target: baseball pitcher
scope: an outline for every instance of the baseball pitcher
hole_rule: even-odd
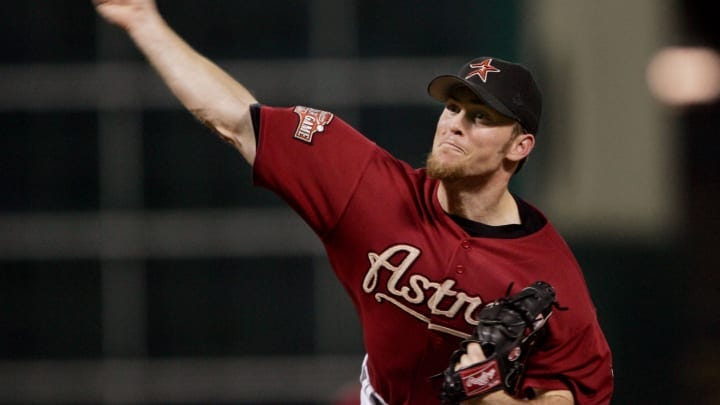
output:
[[[522,65],[489,56],[474,58],[454,72],[431,79],[427,91],[441,109],[426,167],[414,169],[365,137],[334,113],[307,106],[271,106],[262,104],[242,85],[189,46],[166,24],[153,0],[93,0],[100,16],[125,30],[179,100],[195,116],[236,149],[253,168],[253,184],[276,192],[309,224],[323,244],[334,271],[354,303],[362,325],[366,357],[361,369],[362,404],[516,403],[609,404],[613,387],[611,356],[581,270],[565,241],[542,212],[509,190],[509,181],[533,150],[537,138],[543,98],[532,74]]]

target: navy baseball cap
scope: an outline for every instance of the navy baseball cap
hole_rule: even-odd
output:
[[[429,84],[427,89],[430,96],[445,103],[451,90],[458,86],[466,86],[486,104],[500,113],[519,122],[527,132],[537,135],[542,107],[542,98],[541,93],[530,71],[523,65],[491,57],[479,57],[468,62],[461,67],[457,75],[441,75],[434,78]]]

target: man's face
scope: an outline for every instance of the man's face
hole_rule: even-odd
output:
[[[463,87],[453,91],[445,104],[445,108],[439,118],[430,155],[427,160],[427,168],[429,176],[442,180],[453,181],[474,178],[486,178],[501,169],[515,137],[514,133],[515,121],[501,114],[484,104],[468,89]]]

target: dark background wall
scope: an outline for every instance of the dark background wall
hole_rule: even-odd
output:
[[[683,319],[687,324],[677,327],[673,335],[689,333],[691,346],[680,351],[682,355],[678,357],[678,380],[683,382],[683,392],[688,402],[708,404],[720,402],[720,391],[717,384],[720,377],[720,370],[717,366],[720,356],[717,345],[720,340],[720,306],[716,303],[720,293],[720,256],[716,253],[720,235],[720,216],[717,212],[720,202],[720,141],[717,136],[720,123],[720,100],[715,102],[686,109],[679,115],[680,130],[685,140],[683,154],[685,165],[683,172],[683,194],[688,197],[683,216],[685,225],[682,244],[687,260],[677,269],[684,280],[686,301],[681,302],[692,310],[683,313]],[[682,3],[683,22],[682,27],[685,43],[709,47],[716,50],[720,49],[720,31],[707,2],[689,1]]]
[[[89,1],[31,0],[6,3],[0,21],[0,177],[4,192],[0,202],[0,401],[6,403],[45,402],[332,403],[352,391],[363,351],[357,320],[326,264],[321,249],[308,229],[271,193],[250,187],[250,171],[235,152],[203,128],[169,95],[124,34],[98,20]],[[522,2],[463,0],[448,2],[298,0],[294,1],[160,0],[160,8],[172,26],[194,46],[251,87],[262,101],[278,104],[308,104],[336,112],[387,149],[416,166],[423,164],[439,109],[424,96],[427,79],[479,54],[521,59]],[[688,109],[677,116],[683,200],[678,231],[646,242],[575,232],[568,239],[583,267],[615,358],[616,404],[700,403],[720,402],[716,386],[719,330],[716,244],[718,219],[717,104]],[[683,2],[677,15],[683,36],[718,47],[717,32],[700,2]],[[515,190],[532,200],[532,190],[520,178]],[[545,165],[540,158],[523,170],[541,172]]]

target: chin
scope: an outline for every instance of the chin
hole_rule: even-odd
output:
[[[429,176],[435,179],[449,181],[458,180],[466,176],[464,165],[460,164],[457,162],[449,162],[448,159],[441,159],[436,154],[432,154],[428,159],[426,163],[426,169]]]

